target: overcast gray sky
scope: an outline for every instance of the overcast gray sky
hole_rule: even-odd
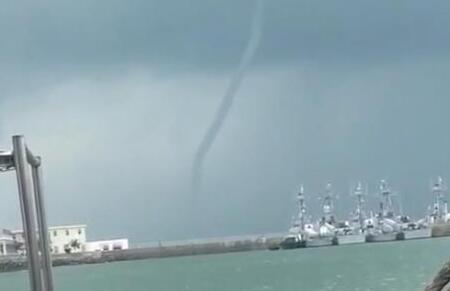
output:
[[[262,43],[241,87],[230,115],[206,160],[203,190],[195,212],[203,218],[200,227],[193,227],[190,191],[191,168],[196,149],[210,122],[247,41],[253,6],[253,1],[114,1],[3,1],[0,13],[0,144],[9,149],[11,134],[25,134],[32,149],[44,156],[49,220],[51,224],[88,223],[90,238],[128,236],[133,241],[188,238],[194,236],[217,236],[282,231],[287,228],[295,209],[294,198],[300,184],[304,182],[312,207],[317,207],[316,196],[330,180],[341,197],[338,207],[344,215],[350,207],[349,186],[358,180],[367,181],[375,193],[378,179],[385,178],[402,193],[404,208],[415,214],[422,214],[431,198],[428,189],[430,179],[438,175],[449,178],[450,72],[450,1],[440,1],[315,1],[282,0],[266,2]],[[0,220],[3,227],[20,227],[14,175],[0,175]]]

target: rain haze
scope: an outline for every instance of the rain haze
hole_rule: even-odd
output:
[[[422,215],[432,198],[429,192],[429,181],[439,175],[450,179],[449,131],[450,85],[450,1],[375,1],[363,3],[359,1],[308,1],[286,0],[265,2],[261,41],[254,57],[247,69],[226,121],[204,161],[202,186],[193,211],[191,190],[192,168],[197,149],[210,124],[240,60],[249,37],[254,1],[168,1],[42,1],[38,2],[5,0],[0,11],[0,105],[0,143],[5,148],[10,148],[12,134],[24,134],[35,152],[43,155],[49,221],[50,225],[87,223],[90,238],[125,236],[136,242],[286,231],[295,212],[295,195],[303,183],[311,205],[317,208],[316,198],[330,180],[341,199],[337,203],[338,215],[346,215],[352,206],[349,187],[358,180],[368,183],[374,196],[379,179],[385,179],[400,193],[404,209],[417,216]],[[0,222],[4,228],[20,228],[20,213],[14,174],[0,175]]]

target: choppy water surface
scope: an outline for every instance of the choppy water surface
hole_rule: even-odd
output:
[[[55,268],[57,291],[139,291],[143,290],[172,291],[190,290],[201,291],[239,291],[274,290],[281,291],[304,290],[332,290],[336,291],[379,290],[423,290],[425,284],[450,257],[450,238],[400,242],[286,251],[270,251],[191,257],[112,263],[108,264],[65,267]],[[23,272],[0,274],[0,290],[28,290],[27,273]]]

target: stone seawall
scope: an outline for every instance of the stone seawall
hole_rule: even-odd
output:
[[[437,224],[432,227],[432,237],[441,237],[450,236],[450,224]]]
[[[182,256],[204,255],[261,250],[266,250],[279,245],[283,237],[270,237],[272,238],[235,240],[198,243],[185,244],[166,246],[158,246],[137,248],[125,250],[86,253],[66,254],[52,256],[53,266],[60,266],[103,263],[117,261],[138,260],[156,258],[162,258]],[[0,272],[6,272],[27,269],[27,262],[25,256],[0,256]],[[450,236],[450,223],[432,226],[432,237],[439,237]]]
[[[279,244],[283,238],[273,238],[259,241],[245,240],[241,241],[221,242],[175,246],[143,248],[124,250],[105,252],[103,252],[101,258],[104,262],[113,261],[132,260],[169,257],[215,254],[226,253],[250,251],[261,250],[267,250],[270,246]]]
[[[53,266],[60,266],[103,263],[117,261],[138,260],[156,258],[162,258],[182,256],[204,255],[261,250],[266,250],[271,246],[279,244],[282,238],[271,238],[262,240],[246,240],[221,242],[199,243],[174,246],[161,246],[123,250],[99,252],[67,254],[57,255],[52,256]],[[25,256],[5,256],[0,258],[0,272],[7,272],[27,269],[27,262]]]

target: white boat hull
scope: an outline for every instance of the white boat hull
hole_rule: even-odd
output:
[[[357,244],[365,243],[366,239],[366,238],[365,234],[354,234],[350,235],[345,235],[337,236],[338,244],[338,245]]]
[[[431,228],[423,228],[425,229],[420,229],[414,230],[404,231],[405,240],[417,239],[430,238],[431,238],[432,234],[431,233]]]
[[[392,232],[393,233],[389,233],[371,234],[367,235],[365,239],[366,239],[366,242],[387,242],[391,241],[402,240],[402,233]]]
[[[336,239],[335,237],[320,237],[316,238],[312,238],[307,240],[306,243],[306,247],[320,247],[336,245],[337,244]]]

